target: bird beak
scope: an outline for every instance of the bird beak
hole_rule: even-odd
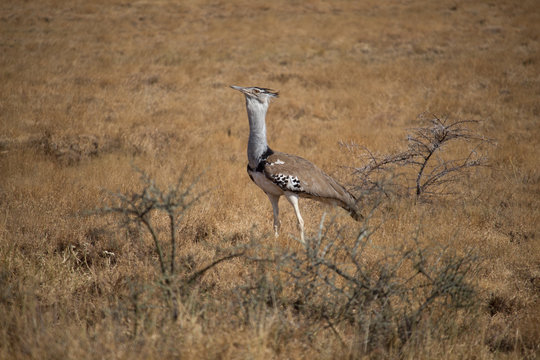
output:
[[[231,88],[235,90],[237,90],[243,93],[245,93],[245,88],[238,86],[230,85]]]

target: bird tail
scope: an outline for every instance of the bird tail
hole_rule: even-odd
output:
[[[349,213],[354,220],[360,222],[358,221],[362,221],[364,218],[364,216],[357,210],[359,209],[351,209],[350,208]]]
[[[351,194],[347,192],[347,193],[350,197],[345,206],[342,206],[345,210],[349,212],[350,216],[356,221],[362,221],[365,217],[362,215],[358,206],[359,202],[358,199]]]

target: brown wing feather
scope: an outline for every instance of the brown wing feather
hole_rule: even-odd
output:
[[[300,157],[280,152],[275,152],[267,158],[264,173],[267,178],[286,191],[293,191],[304,197],[308,197],[327,202],[334,202],[349,211],[356,213],[355,208],[355,198],[342,186],[316,166],[310,162]],[[299,186],[295,186],[286,180],[293,180],[298,178]]]

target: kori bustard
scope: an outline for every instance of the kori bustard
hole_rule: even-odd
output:
[[[267,143],[265,118],[271,99],[278,97],[278,92],[266,88],[232,86],[230,87],[241,92],[245,95],[250,132],[247,151],[248,159],[247,171],[252,181],[266,193],[273,207],[274,224],[274,232],[277,237],[280,229],[279,208],[278,202],[281,196],[285,196],[293,207],[298,221],[298,227],[300,231],[300,241],[305,245],[304,234],[304,222],[299,209],[299,197],[304,197],[339,206],[347,210],[356,221],[361,220],[362,216],[358,211],[355,197],[332,178],[310,162],[300,157],[272,150]]]

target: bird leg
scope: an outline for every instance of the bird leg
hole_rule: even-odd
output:
[[[288,193],[288,192],[284,194],[289,202],[290,202],[294,209],[298,222],[298,228],[300,232],[300,239],[301,243],[305,246],[304,231],[304,222],[300,213],[298,202],[299,198],[297,194],[293,193]]]
[[[279,200],[279,196],[267,193],[267,195],[272,205],[273,209],[273,214],[274,222],[273,224],[275,237],[278,237],[281,223],[280,224],[279,215],[279,206],[278,204]]]

